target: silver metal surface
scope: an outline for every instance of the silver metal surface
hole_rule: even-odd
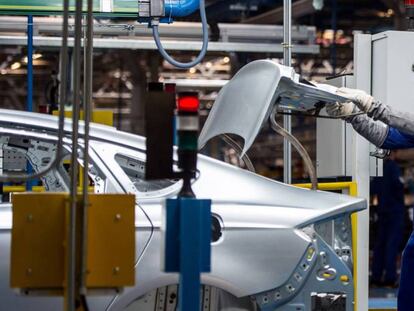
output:
[[[152,17],[160,17],[165,16],[165,12],[164,1],[162,0],[150,0],[150,12]]]
[[[199,127],[199,119],[192,116],[177,116],[176,119],[176,126],[177,130],[197,131],[198,133]]]
[[[283,48],[279,45],[268,43],[229,42],[209,42],[208,51],[213,52],[244,52],[267,53],[283,53]],[[157,49],[155,44],[152,40],[138,39],[114,38],[94,38],[94,49],[138,49],[153,50]],[[199,51],[202,45],[202,41],[189,41],[165,40],[163,43],[165,50]],[[61,37],[49,37],[33,36],[33,43],[36,48],[57,47],[61,46]],[[25,46],[27,38],[24,36],[20,36],[0,35],[0,45],[14,45]],[[298,45],[293,48],[293,52],[299,54],[319,54],[319,45]],[[69,46],[73,46],[73,40],[69,40]]]
[[[283,45],[283,60],[285,66],[290,67],[292,58],[292,41],[291,37],[292,21],[292,0],[284,0],[283,5],[284,18],[283,19],[284,36]],[[292,180],[292,165],[291,161],[292,156],[291,151],[291,144],[288,139],[284,138],[283,149],[284,147],[283,154],[284,171],[283,178],[285,183],[290,184]],[[291,115],[283,115],[283,127],[290,135],[291,131]]]
[[[366,202],[361,199],[333,193],[305,190],[270,180],[255,174],[210,158],[199,155],[200,174],[193,188],[198,197],[213,198],[212,212],[220,218],[222,237],[212,244],[212,273],[202,275],[202,282],[235,296],[234,307],[240,299],[252,298],[261,307],[276,306],[283,311],[302,303],[304,311],[310,311],[309,292],[345,292],[349,300],[346,311],[350,311],[353,300],[352,272],[342,254],[337,255],[331,246],[337,238],[329,239],[329,245],[313,233],[313,224],[334,219],[342,219],[357,211],[366,208]],[[116,160],[116,154],[132,160],[145,162],[145,138],[118,131],[114,128],[92,124],[90,131],[90,148],[92,168],[89,173],[95,181],[95,191],[101,189],[100,180],[104,180],[105,192],[133,192],[137,197],[136,220],[137,253],[136,274],[136,285],[115,296],[107,295],[99,297],[91,295],[87,297],[90,310],[124,310],[140,297],[169,285],[178,284],[178,275],[162,273],[160,269],[160,235],[162,203],[167,197],[175,196],[180,189],[180,184],[173,182],[155,190],[140,192],[129,175]],[[19,137],[48,142],[56,142],[57,123],[55,117],[39,114],[5,110],[0,109],[0,137]],[[16,295],[9,287],[7,277],[0,277],[0,298],[6,310],[56,310],[62,307],[63,299],[46,297],[36,298]],[[11,214],[10,205],[0,205],[0,247],[6,251],[0,253],[0,275],[8,275],[10,260],[8,252],[10,245]],[[348,285],[336,280],[317,280],[322,266],[328,266],[340,274],[347,274],[351,280]],[[70,148],[70,121],[66,126],[66,148]],[[79,129],[80,143],[82,148],[83,127],[81,122]],[[149,307],[139,311],[154,310],[156,304],[145,304]],[[318,255],[321,251],[328,254],[327,260]],[[349,237],[351,233],[349,226],[345,229]],[[141,170],[138,166],[136,174]]]
[[[150,17],[151,12],[150,7],[151,0],[138,0],[138,16],[143,18],[148,17]]]
[[[305,111],[312,110],[318,102],[328,103],[343,102],[347,100],[335,94],[336,88],[320,84],[313,86],[299,82],[299,77],[291,67],[287,67],[270,60],[258,60],[250,63],[243,67],[220,91],[199,137],[199,145],[201,149],[212,137],[222,134],[234,134],[240,136],[244,141],[243,154],[249,149],[263,124],[267,120],[274,105],[278,105],[282,109]]]

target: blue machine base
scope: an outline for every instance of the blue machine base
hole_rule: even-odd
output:
[[[163,249],[164,255],[164,272],[180,272],[179,303],[179,309],[182,311],[192,311],[199,310],[200,304],[200,273],[205,272],[210,272],[211,266],[211,200],[201,200],[190,198],[180,198],[176,199],[167,199],[164,209],[163,237],[164,237]]]

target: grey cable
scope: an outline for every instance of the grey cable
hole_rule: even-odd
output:
[[[91,116],[92,103],[93,61],[93,0],[87,0],[87,9],[86,24],[87,24],[84,43],[84,54],[85,58],[84,63],[85,68],[84,71],[84,140],[83,163],[83,177],[82,194],[83,206],[82,229],[82,249],[81,272],[81,293],[86,296],[87,259],[88,218],[89,200],[88,194],[89,180],[89,164],[90,160],[89,153],[89,135]]]
[[[222,134],[221,136],[224,141],[232,148],[233,148],[245,164],[247,169],[252,172],[255,172],[255,168],[253,164],[247,154],[243,154],[245,155],[241,156],[243,150],[241,146],[227,134]]]
[[[77,211],[78,207],[77,204],[78,168],[78,148],[80,103],[81,63],[81,50],[82,28],[82,0],[76,0],[75,13],[75,30],[74,37],[73,60],[74,71],[72,118],[72,146],[70,174],[70,201],[68,237],[67,248],[68,246],[66,282],[67,289],[66,310],[71,311],[75,311],[75,301],[77,298],[77,294],[78,280],[76,271],[78,262],[76,254]]]
[[[276,122],[277,106],[275,106],[272,111],[270,119],[271,128],[276,132],[286,139],[293,145],[300,155],[304,161],[311,180],[312,190],[317,190],[318,184],[316,170],[308,153],[301,143],[291,134],[288,132]]]
[[[199,54],[193,61],[186,63],[180,62],[174,59],[167,53],[162,45],[161,40],[159,34],[158,25],[159,21],[157,20],[152,21],[151,28],[152,26],[152,31],[155,43],[160,53],[168,63],[179,68],[187,69],[193,67],[201,62],[205,56],[208,48],[208,41],[209,37],[208,30],[208,26],[205,7],[205,0],[200,0],[199,8],[202,26],[203,36],[203,40],[202,47]]]

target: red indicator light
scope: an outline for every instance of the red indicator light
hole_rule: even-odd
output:
[[[187,96],[182,96],[178,98],[178,106],[177,108],[179,112],[197,112],[199,107],[199,100],[197,96],[193,96],[185,95]]]

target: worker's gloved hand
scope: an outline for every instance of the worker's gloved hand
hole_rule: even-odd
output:
[[[355,105],[355,104],[351,102],[346,102],[348,103],[338,103],[327,105],[326,108],[327,114],[332,117],[339,118],[341,118],[345,120],[352,116],[356,113],[358,112],[358,108]]]
[[[368,113],[372,110],[374,101],[374,98],[370,95],[368,94],[364,91],[356,89],[353,89],[342,87],[337,90],[337,95],[347,98],[351,101],[357,105],[360,110],[366,113]]]

